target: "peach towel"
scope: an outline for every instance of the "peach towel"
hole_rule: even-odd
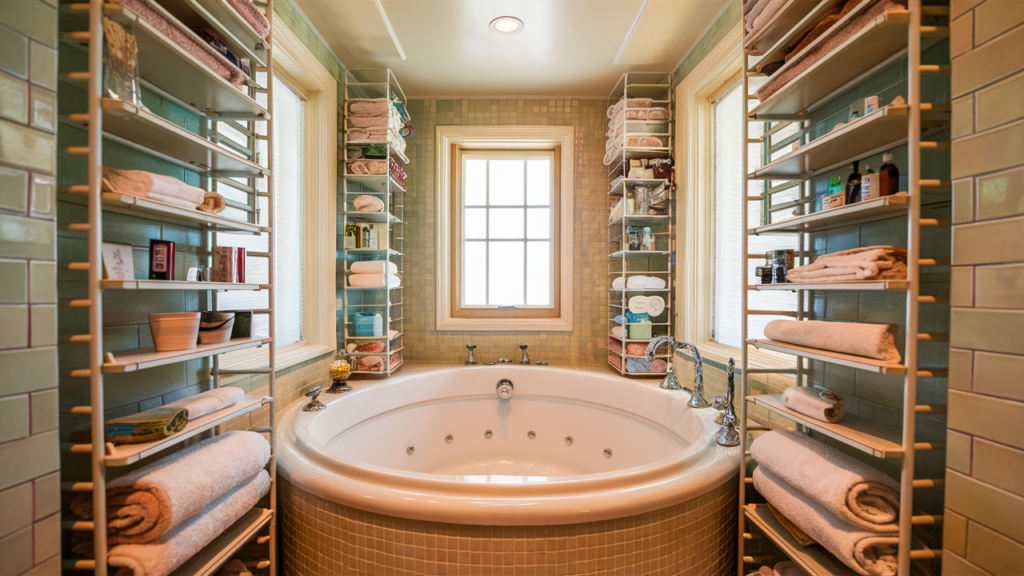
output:
[[[765,325],[764,333],[767,338],[781,342],[869,358],[894,363],[900,362],[901,356],[895,345],[897,326],[893,324],[871,324],[854,322],[774,320]]]
[[[224,386],[163,405],[167,408],[178,408],[187,410],[189,420],[193,420],[233,405],[244,399],[245,393],[241,388],[230,386]]]
[[[348,285],[351,287],[389,287],[393,288],[401,286],[401,278],[396,275],[388,275],[385,280],[385,274],[353,274],[348,277]]]
[[[348,174],[359,175],[383,175],[387,173],[388,168],[386,160],[360,159],[349,164],[348,169]]]
[[[382,212],[384,209],[384,204],[382,200],[373,196],[367,195],[362,195],[357,197],[353,201],[353,206],[356,211],[365,212]]]
[[[386,269],[389,274],[398,274],[398,266],[393,262],[382,260],[373,260],[369,261],[361,261],[353,262],[348,269],[354,274],[384,274]]]

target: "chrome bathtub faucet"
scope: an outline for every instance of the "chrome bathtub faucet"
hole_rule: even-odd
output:
[[[311,412],[320,411],[326,409],[326,405],[319,401],[318,399],[323,387],[318,385],[307,392],[303,395],[311,399],[310,401],[301,408],[302,412]]]
[[[478,364],[475,359],[474,355],[474,351],[476,347],[476,345],[471,344],[466,346],[467,350],[468,348],[469,354],[468,358],[465,362],[466,365],[474,365]]]
[[[529,344],[524,343],[519,345],[519,347],[522,351],[522,355],[519,363],[522,365],[527,365],[531,364],[531,360],[529,355],[527,351]]]
[[[713,400],[713,404],[715,408],[724,408],[724,410],[721,427],[714,437],[717,444],[724,446],[738,446],[740,442],[740,435],[736,428],[737,423],[737,419],[734,408],[734,395],[735,391],[734,376],[734,360],[730,357],[727,367],[727,390],[725,396],[716,396]]]
[[[499,398],[507,400],[513,395],[514,389],[513,383],[507,379],[500,379],[496,386],[496,393]]]
[[[688,349],[694,357],[694,387],[688,405],[695,408],[706,408],[712,406],[704,397],[702,366],[701,357],[696,347],[689,343],[679,343],[671,336],[659,336],[650,341],[645,357],[649,361],[654,359],[657,347],[666,342],[670,344],[670,353],[677,349]],[[668,389],[682,389],[675,374],[670,357],[668,373],[662,382],[660,387]]]

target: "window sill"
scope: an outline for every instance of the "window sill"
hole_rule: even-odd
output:
[[[787,368],[796,366],[794,357],[786,354],[763,350],[758,350],[751,347],[748,350],[748,369],[763,369],[778,368],[783,365]],[[741,349],[709,341],[705,341],[695,344],[704,360],[710,360],[723,366],[727,365],[729,359],[733,358],[738,366],[741,353]],[[685,350],[676,350],[675,354],[689,361],[689,352]],[[792,378],[791,375],[783,374],[782,377]]]
[[[551,331],[562,331],[569,332],[573,331],[571,318],[498,319],[492,318],[450,318],[439,319],[436,330],[443,331],[538,331],[542,332]]]
[[[324,345],[301,342],[277,349],[275,367],[277,373],[281,371],[326,354],[334,352],[332,347]],[[221,369],[243,370],[247,368],[262,367],[269,366],[269,349],[261,347],[224,355],[219,363]]]

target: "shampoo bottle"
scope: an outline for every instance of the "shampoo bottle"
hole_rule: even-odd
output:
[[[899,182],[899,170],[892,162],[894,156],[890,153],[883,154],[883,163],[879,170],[880,191],[880,196],[886,196],[894,194],[898,192]]]

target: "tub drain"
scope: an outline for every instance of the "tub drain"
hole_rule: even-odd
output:
[[[415,447],[411,445],[410,444],[407,448],[407,454],[412,455],[415,451]]]
[[[604,448],[604,455],[607,459],[608,458],[612,457],[612,451],[610,448],[606,448],[605,450]]]
[[[450,434],[445,437],[445,442],[451,444],[454,438],[452,434],[451,436]]]
[[[484,434],[485,438],[489,439],[493,436],[493,432],[490,430],[486,430]]]
[[[532,430],[527,433],[527,437],[532,440],[533,439],[536,437],[536,433]]]
[[[572,436],[568,436],[565,438],[565,442],[566,444],[571,446],[574,442],[574,440]]]

